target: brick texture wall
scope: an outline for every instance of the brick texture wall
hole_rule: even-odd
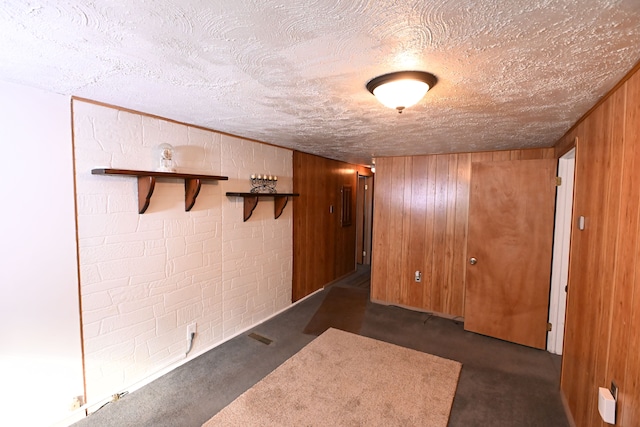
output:
[[[191,357],[256,324],[290,305],[292,273],[292,207],[288,206],[278,220],[273,219],[273,201],[261,200],[249,221],[243,222],[243,200],[226,197],[226,191],[249,191],[249,175],[263,173],[278,175],[278,191],[292,191],[292,151],[74,99],[73,107],[81,294],[87,392],[89,401],[102,398],[127,387],[185,358],[187,325],[197,322],[197,334]],[[158,180],[148,209],[143,215],[137,214],[137,182],[135,178],[91,175],[91,169],[101,167],[144,170],[156,170],[155,147],[165,142],[174,146],[177,171],[229,176],[229,181],[205,182],[191,212],[184,211],[184,185],[182,180]]]

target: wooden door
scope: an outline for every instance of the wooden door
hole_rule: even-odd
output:
[[[371,248],[372,226],[372,186],[373,182],[372,177],[362,175],[358,175],[358,186],[356,194],[356,258],[357,264],[371,265]]]
[[[364,206],[366,182],[366,177],[358,175],[358,185],[356,193],[356,263],[360,265],[364,263],[364,221],[364,213],[365,211]]]
[[[468,256],[465,301],[465,329],[470,331],[537,348],[544,349],[546,341],[554,216],[556,159],[551,159],[472,163],[469,216]],[[471,265],[471,258],[477,259],[475,265]]]

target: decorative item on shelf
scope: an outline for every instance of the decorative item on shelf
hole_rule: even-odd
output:
[[[157,146],[156,150],[159,161],[159,166],[155,171],[162,172],[176,172],[173,159],[174,154],[174,150],[173,146],[167,143],[163,143]]]
[[[278,177],[264,174],[254,175],[252,174],[250,178],[251,188],[250,193],[277,193],[276,188]]]

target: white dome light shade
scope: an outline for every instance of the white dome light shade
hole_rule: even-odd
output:
[[[433,87],[437,81],[436,77],[429,73],[417,71],[404,71],[382,75],[371,80],[367,85],[367,89],[385,106],[391,108],[396,109],[401,113],[403,109],[414,105],[420,101],[431,87]]]
[[[407,79],[403,79],[383,84],[374,89],[373,93],[380,102],[387,107],[395,109],[401,107],[405,108],[413,106],[422,99],[429,89],[429,85],[423,82]]]

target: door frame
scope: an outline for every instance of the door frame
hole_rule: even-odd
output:
[[[575,161],[576,148],[573,148],[561,157],[558,162],[558,175],[561,179],[561,185],[557,188],[554,236],[549,313],[549,322],[552,326],[552,330],[547,334],[547,351],[551,353],[561,355],[563,350],[563,345],[567,294],[565,288],[568,282],[569,259],[573,204]]]

